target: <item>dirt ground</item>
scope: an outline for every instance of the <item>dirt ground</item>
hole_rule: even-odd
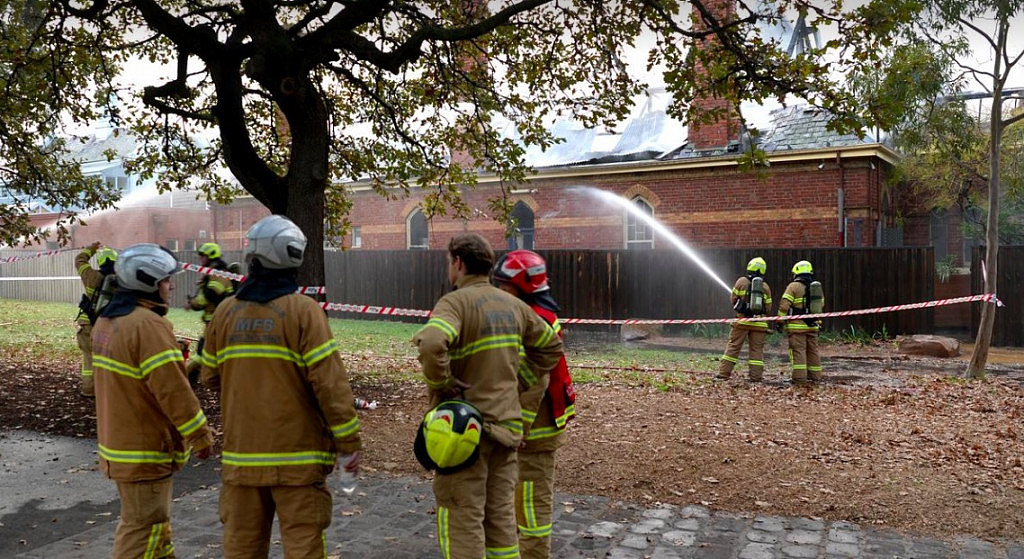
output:
[[[962,357],[946,359],[913,358],[897,354],[890,343],[867,347],[834,345],[824,348],[826,380],[821,386],[793,388],[780,376],[787,369],[780,355],[769,355],[765,383],[752,385],[738,378],[728,382],[714,381],[708,373],[690,373],[689,382],[657,383],[658,376],[678,366],[669,361],[657,370],[640,370],[626,382],[620,374],[578,386],[578,414],[558,455],[558,491],[600,495],[642,503],[702,504],[717,510],[841,519],[946,539],[966,534],[991,540],[1019,539],[1024,519],[1024,389],[1024,352],[993,348],[987,380],[967,382],[959,378],[972,348],[962,347]],[[0,424],[5,429],[25,429],[67,436],[96,437],[93,403],[77,395],[76,363],[26,361],[10,354],[0,364]],[[412,435],[427,404],[420,383],[380,383],[364,373],[390,367],[415,371],[415,361],[378,363],[372,357],[345,355],[356,395],[379,403],[375,410],[362,410],[365,469],[391,474],[426,476],[411,454]],[[219,408],[212,393],[197,390],[213,426],[219,425]],[[688,347],[721,353],[722,341],[686,341]],[[682,345],[678,340],[653,338],[640,343],[658,347]],[[589,367],[584,361],[569,366]]]

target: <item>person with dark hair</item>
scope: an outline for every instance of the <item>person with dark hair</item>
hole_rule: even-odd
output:
[[[173,474],[189,461],[190,448],[200,460],[210,457],[213,437],[199,402],[186,380],[183,357],[171,324],[165,317],[174,285],[172,276],[181,271],[175,255],[165,248],[147,242],[127,247],[116,262],[115,269],[119,286],[112,299],[102,311],[93,331],[92,346],[94,353],[97,431],[100,467],[105,475],[116,482],[121,502],[121,515],[115,534],[113,557],[174,557],[170,520]]]
[[[353,476],[358,473],[360,461],[360,426],[348,377],[325,313],[316,301],[298,293],[297,275],[308,243],[302,230],[283,215],[270,215],[256,222],[247,232],[244,253],[249,272],[235,296],[220,304],[211,320],[202,357],[202,383],[220,394],[224,429],[220,517],[224,526],[223,558],[268,557],[274,516],[277,515],[285,557],[325,557],[326,531],[332,520],[332,497],[325,480],[339,462]]]
[[[524,436],[524,442],[518,452],[519,477],[515,498],[516,512],[519,534],[520,556],[525,559],[545,559],[550,556],[553,525],[555,452],[561,446],[567,422],[575,416],[575,393],[564,355],[549,373],[549,382],[536,414]],[[557,316],[559,307],[551,295],[546,264],[541,256],[529,250],[514,250],[503,255],[494,266],[492,277],[494,285],[524,301],[561,336],[561,329]]]
[[[437,505],[437,534],[442,556],[449,559],[479,559],[483,557],[518,557],[517,526],[513,496],[518,479],[517,451],[530,424],[527,419],[535,416],[548,381],[548,373],[562,359],[562,342],[553,328],[523,301],[491,285],[488,277],[495,258],[490,246],[479,234],[456,235],[448,244],[448,278],[456,289],[438,300],[426,325],[413,336],[429,392],[431,409],[453,401],[466,402],[479,411],[483,430],[472,460],[459,461],[458,471],[436,472],[433,487]],[[456,445],[467,439],[455,438]]]

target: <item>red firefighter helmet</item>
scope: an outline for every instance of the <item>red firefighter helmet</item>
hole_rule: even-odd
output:
[[[546,270],[546,263],[541,256],[529,250],[520,249],[508,252],[499,258],[493,269],[493,278],[495,282],[509,283],[513,285],[523,293],[530,294],[542,292],[549,289]]]

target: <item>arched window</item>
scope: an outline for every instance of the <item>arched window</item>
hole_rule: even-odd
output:
[[[625,237],[627,249],[654,249],[653,229],[649,223],[631,211],[627,212]],[[653,206],[643,198],[638,196],[630,200],[640,211],[649,216],[653,216]]]
[[[427,218],[421,210],[417,208],[407,217],[407,245],[410,250],[425,250],[429,248],[429,235]]]
[[[511,213],[517,225],[513,233],[508,239],[508,250],[523,249],[534,250],[534,222],[535,216],[533,210],[525,203],[520,201],[515,204]]]

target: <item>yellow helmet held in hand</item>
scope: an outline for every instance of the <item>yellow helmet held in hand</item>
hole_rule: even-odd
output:
[[[746,268],[748,272],[755,272],[761,275],[764,275],[766,271],[766,263],[764,259],[760,257],[755,257],[749,261]]]
[[[418,461],[428,470],[436,470],[441,474],[450,474],[471,466],[479,456],[479,445],[483,430],[483,419],[478,409],[467,402],[459,400],[449,400],[443,402],[425,414],[424,418],[418,430],[414,446],[414,452]]]
[[[811,264],[809,261],[803,260],[798,262],[793,266],[792,270],[793,276],[804,274],[809,274],[813,273],[813,269]]]

